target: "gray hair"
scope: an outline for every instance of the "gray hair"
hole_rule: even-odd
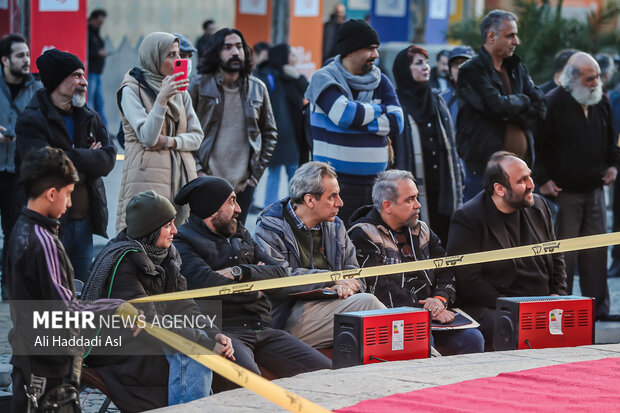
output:
[[[481,23],[480,30],[481,35],[483,44],[487,43],[487,38],[489,31],[493,31],[497,35],[501,30],[505,21],[513,21],[518,22],[518,17],[514,13],[507,11],[497,9],[488,13],[483,19]]]
[[[393,169],[385,171],[378,174],[372,189],[372,197],[374,206],[379,210],[381,210],[383,202],[386,200],[396,204],[399,196],[397,188],[397,182],[404,180],[409,179],[415,182],[415,179],[410,171],[400,170]]]
[[[338,179],[334,168],[327,163],[315,161],[311,161],[306,163],[299,168],[289,182],[289,194],[294,203],[299,204],[304,204],[304,195],[311,194],[320,199],[324,191],[323,184],[323,177],[327,176]]]
[[[558,80],[560,84],[560,86],[569,91],[573,89],[573,86],[578,79],[580,75],[580,68],[576,65],[572,63],[568,63],[564,68]]]

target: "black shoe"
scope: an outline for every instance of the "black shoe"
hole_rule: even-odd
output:
[[[614,258],[611,265],[608,270],[608,277],[620,277],[620,259],[616,259]]]
[[[620,322],[620,315],[616,314],[615,315],[607,314],[608,315],[604,315],[597,318],[597,321],[608,322]]]

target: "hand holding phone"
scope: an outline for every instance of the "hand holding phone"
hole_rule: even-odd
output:
[[[176,81],[183,80],[187,80],[188,78],[188,60],[186,59],[175,59],[174,64],[174,74],[180,73],[182,72],[183,74],[175,78]],[[183,91],[187,90],[187,87],[183,87],[178,89],[178,90]]]

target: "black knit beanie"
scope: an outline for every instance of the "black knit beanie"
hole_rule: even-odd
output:
[[[36,62],[41,81],[48,92],[51,93],[62,83],[65,78],[78,69],[84,70],[84,66],[80,59],[73,54],[55,49],[50,49],[37,58]]]
[[[340,56],[344,57],[353,52],[374,44],[378,45],[380,44],[377,32],[363,20],[359,19],[351,19],[342,24],[338,32],[337,39],[337,48]]]
[[[129,202],[126,209],[126,215],[127,235],[134,239],[140,238],[153,232],[176,217],[176,210],[170,201],[152,190],[136,194]]]
[[[183,205],[189,203],[191,213],[202,219],[208,218],[218,211],[234,190],[231,184],[223,178],[211,176],[203,176],[195,179],[186,184],[176,196],[174,202],[178,205]]]

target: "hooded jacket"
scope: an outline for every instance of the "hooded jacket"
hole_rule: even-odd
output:
[[[373,293],[386,307],[413,306],[420,306],[419,301],[429,297],[440,296],[444,298],[448,307],[453,306],[456,300],[455,279],[453,272],[446,269],[429,270],[380,276],[368,279],[369,292]],[[352,225],[348,232],[356,248],[358,260],[362,267],[368,267],[402,263],[402,257],[389,227],[382,219],[380,214],[373,205],[367,205],[356,210],[351,219]],[[444,257],[445,253],[438,236],[422,221],[418,221],[417,225],[409,230],[416,261]]]
[[[261,212],[257,219],[256,228],[254,237],[257,244],[265,250],[274,260],[285,268],[293,270],[293,276],[323,271],[321,270],[302,268],[298,244],[293,231],[284,216],[284,209],[291,198],[286,198],[271,205]],[[359,268],[355,253],[355,248],[346,233],[346,228],[340,218],[336,217],[334,221],[321,223],[323,247],[326,258],[332,271]],[[289,294],[333,286],[334,284],[330,282],[288,287],[267,291],[273,304],[272,314],[275,328],[283,327],[296,300],[289,298]],[[365,284],[361,278],[360,292],[364,292]]]
[[[15,127],[17,139],[16,168],[19,168],[21,161],[30,151],[48,146],[62,149],[74,164],[79,174],[79,181],[76,185],[85,185],[88,193],[89,209],[90,218],[94,234],[107,237],[108,212],[106,195],[102,177],[107,176],[114,167],[117,152],[99,115],[86,106],[80,107],[73,107],[74,125],[74,142],[72,142],[62,118],[46,89],[39,89],[19,118]],[[101,143],[101,149],[89,149],[91,138]]]

